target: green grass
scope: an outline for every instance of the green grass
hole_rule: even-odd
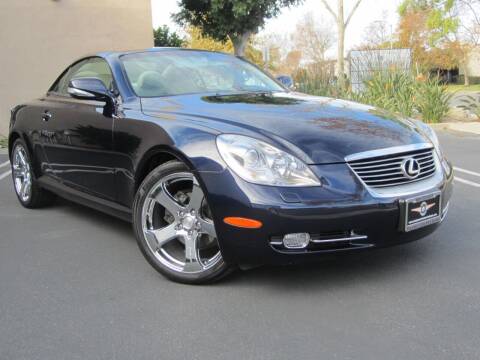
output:
[[[462,92],[480,92],[480,84],[476,84],[474,85],[467,86],[461,85],[448,85],[447,87],[447,91],[452,93],[461,91]]]
[[[8,142],[7,138],[0,135],[0,148],[6,148],[8,146]]]

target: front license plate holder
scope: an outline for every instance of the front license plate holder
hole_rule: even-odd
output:
[[[442,207],[441,200],[441,192],[437,192],[413,198],[407,199],[401,202],[401,215],[400,230],[407,232],[415,230],[437,223],[441,221],[441,211]]]

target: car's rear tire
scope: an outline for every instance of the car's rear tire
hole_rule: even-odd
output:
[[[55,195],[39,186],[34,174],[32,161],[26,145],[23,140],[17,139],[12,146],[11,161],[11,169],[14,188],[18,199],[22,206],[32,209],[44,207],[52,204],[55,198]]]
[[[220,251],[211,214],[203,192],[195,176],[182,162],[172,161],[157,167],[149,173],[140,186],[135,197],[133,208],[133,223],[137,242],[143,254],[149,263],[159,272],[168,278],[177,282],[192,284],[199,284],[215,282],[229,273],[233,268],[224,262]]]

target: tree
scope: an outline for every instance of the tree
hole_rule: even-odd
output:
[[[167,25],[163,25],[153,30],[154,40],[154,46],[159,47],[182,47],[184,40],[175,32],[170,30]]]
[[[370,23],[365,29],[363,39],[364,39],[363,43],[359,48],[366,49],[381,49],[392,48],[394,40],[393,37],[393,30],[390,24],[385,20],[377,20]],[[387,14],[385,11],[383,14],[383,19],[387,19]]]
[[[320,0],[324,5],[329,13],[331,14],[335,21],[337,26],[337,30],[338,46],[337,50],[338,62],[337,75],[341,85],[343,85],[345,73],[345,63],[344,59],[345,45],[345,36],[346,30],[354,14],[360,5],[363,0],[356,0],[354,5],[350,12],[345,19],[344,4],[344,0],[336,0],[337,4],[337,13],[332,9],[327,1],[328,0]]]
[[[208,36],[216,40],[223,42],[231,40],[234,47],[234,53],[238,56],[244,56],[246,47],[249,39],[251,35],[257,33],[260,28],[264,26],[265,20],[273,17],[278,14],[282,7],[291,5],[299,2],[302,0],[179,0],[180,11],[174,15],[174,19],[181,25],[191,25],[199,28],[204,36]]]
[[[187,37],[184,42],[184,46],[188,48],[198,49],[223,52],[229,53],[233,52],[233,45],[231,41],[221,42],[210,37],[202,35],[201,30],[195,27],[188,27],[187,30]],[[250,41],[246,46],[245,51],[245,58],[250,61],[258,65],[258,66],[262,66],[262,55],[261,51],[256,49]]]
[[[399,7],[399,13],[401,17],[399,28],[399,41],[401,46],[408,47],[413,50],[413,57],[416,62],[425,69],[429,70],[434,69],[452,69],[458,66],[459,62],[461,46],[456,36],[459,26],[459,20],[458,15],[455,10],[456,0],[404,0]]]
[[[463,21],[460,22],[457,39],[460,47],[461,58],[460,63],[464,71],[464,83],[466,86],[470,85],[469,72],[469,61],[473,50],[480,45],[480,0],[458,0],[457,5],[459,13],[462,15]]]
[[[222,42],[214,39],[208,36],[204,36],[199,28],[191,26],[186,29],[187,34],[185,44],[187,48],[195,49],[199,49],[211,51],[216,51],[228,53],[233,53],[233,45],[230,41],[226,41]]]
[[[427,49],[428,41],[428,32],[426,26],[426,21],[428,14],[428,10],[421,10],[417,9],[414,11],[399,11],[401,16],[398,29],[399,43],[400,47],[409,48],[412,50],[412,56],[414,61],[423,68],[427,69],[432,67],[432,61],[429,60],[428,47]]]
[[[287,55],[283,63],[283,65],[284,73],[289,74],[291,74],[298,70],[302,56],[302,52],[298,50],[291,50]]]
[[[307,14],[297,23],[295,31],[292,37],[293,42],[293,46],[296,50],[300,50],[307,61],[315,63],[320,63],[325,61],[327,51],[332,47],[335,37],[331,29],[331,24],[321,20],[315,19],[313,15],[311,13]]]
[[[456,0],[404,0],[401,4],[399,10],[400,15],[402,16],[411,12],[419,11],[425,13],[426,29],[428,31],[427,38],[430,46],[434,47],[449,39],[457,31],[459,24],[458,16],[454,12]]]
[[[480,43],[480,0],[457,0],[457,5],[459,14],[463,17],[463,21],[460,22],[459,27],[459,32],[463,40],[477,47]]]

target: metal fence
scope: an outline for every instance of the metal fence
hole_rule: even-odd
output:
[[[349,56],[350,66],[350,79],[353,92],[359,92],[363,90],[365,86],[365,82],[379,72],[408,72],[411,70],[412,58],[412,53],[411,49],[380,49],[376,50],[359,50],[351,51]]]

